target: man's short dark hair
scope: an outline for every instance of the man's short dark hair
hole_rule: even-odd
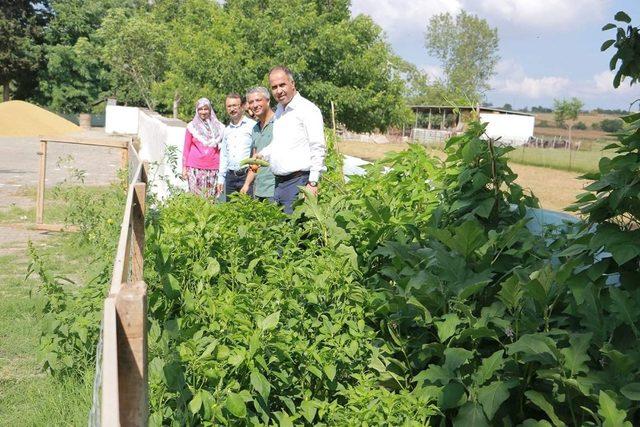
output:
[[[284,66],[274,66],[269,72],[269,76],[274,72],[279,71],[284,72],[287,76],[292,82],[294,81],[294,77],[292,72],[288,67]]]
[[[238,93],[234,92],[230,92],[232,93],[227,94],[225,99],[238,99],[242,102],[240,103],[244,103],[243,97]]]

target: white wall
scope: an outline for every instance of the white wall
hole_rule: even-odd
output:
[[[501,137],[501,141],[513,145],[523,145],[533,134],[535,117],[522,115],[510,114],[486,113],[480,113],[480,121],[488,124],[486,131],[487,135],[492,138],[496,138]]]
[[[136,135],[138,132],[138,122],[139,108],[135,107],[129,107],[113,105],[106,105],[105,132],[107,133],[114,134],[127,134]]]
[[[137,135],[140,142],[140,148],[139,153],[141,160],[149,162],[149,170],[150,190],[162,199],[168,196],[170,186],[176,187],[186,190],[186,183],[177,177],[181,173],[182,152],[186,127],[185,123],[176,119],[167,119],[156,113],[148,110],[135,107],[128,107],[108,105],[106,109],[105,132],[112,133]],[[174,163],[168,157],[168,152],[173,152]],[[168,151],[167,147],[175,147]]]
[[[184,122],[174,119],[167,119],[154,112],[140,109],[138,119],[139,126],[138,137],[140,141],[140,149],[139,153],[142,160],[150,162],[150,177],[152,181],[152,190],[161,200],[169,195],[169,185],[186,190],[186,183],[177,177],[181,172],[182,152],[186,126]],[[174,163],[168,157],[167,152],[172,152],[174,156]],[[171,150],[167,150],[168,147],[176,147]]]

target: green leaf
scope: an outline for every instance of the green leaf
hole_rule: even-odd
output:
[[[610,310],[611,312],[616,314],[618,319],[622,322],[630,326],[638,339],[639,333],[635,324],[640,314],[640,306],[636,304],[637,298],[631,296],[629,292],[615,288],[610,288],[611,303]]]
[[[636,401],[640,401],[640,383],[629,383],[621,388],[620,391],[625,397],[631,400]]]
[[[307,370],[316,376],[317,378],[322,379],[323,377],[322,373],[317,367],[313,366],[309,366],[308,365]]]
[[[531,419],[527,419],[518,427],[550,427],[553,425],[552,424],[545,420],[539,420],[541,421]]]
[[[189,410],[190,410],[192,414],[196,414],[199,412],[202,405],[202,401],[200,392],[197,392],[193,397],[189,404]]]
[[[453,427],[467,427],[471,426],[476,427],[490,427],[480,405],[473,402],[468,402],[460,408],[456,417],[453,421]]]
[[[465,390],[464,386],[457,382],[451,382],[443,387],[441,397],[438,403],[439,408],[444,409],[450,409],[455,408],[462,405],[466,401]]]
[[[280,315],[280,311],[277,311],[273,313],[264,318],[263,320],[258,323],[258,326],[261,330],[265,331],[274,329],[277,325],[279,321]]]
[[[552,339],[540,334],[528,334],[522,336],[519,340],[512,344],[506,346],[508,355],[512,355],[516,353],[521,353],[524,361],[535,361],[548,362],[549,357],[554,360],[556,360],[556,356],[554,352],[555,345]]]
[[[520,302],[523,295],[523,290],[518,279],[515,275],[501,283],[501,289],[498,293],[498,297],[503,303],[507,308],[513,311],[520,306]]]
[[[504,361],[503,357],[504,353],[504,350],[498,350],[487,358],[483,359],[481,364],[474,376],[474,382],[476,386],[480,386],[490,379],[496,371],[500,370],[504,365]]]
[[[250,375],[250,380],[251,384],[256,391],[260,394],[266,402],[270,394],[271,389],[271,385],[264,375],[259,372],[254,370]]]
[[[604,418],[603,427],[632,427],[632,423],[626,420],[626,411],[622,410],[618,410],[615,403],[608,394],[601,390],[599,396],[599,406],[598,413]]]
[[[230,392],[227,397],[225,404],[225,408],[233,415],[239,418],[245,418],[247,414],[247,411],[245,403],[243,399],[238,393]]]
[[[181,290],[180,284],[176,278],[173,274],[170,273],[163,276],[163,290],[167,298],[171,299],[178,298],[180,294]]]
[[[488,385],[479,389],[478,394],[478,400],[481,404],[484,411],[488,419],[492,420],[500,406],[509,396],[509,387],[503,381],[494,381]]]
[[[449,371],[454,371],[473,357],[473,352],[462,348],[448,348],[444,350],[445,359],[444,368]]]
[[[323,366],[323,369],[329,380],[332,381],[334,380],[336,373],[336,366],[332,364],[328,364]]]
[[[426,380],[431,384],[439,383],[443,385],[449,384],[450,380],[454,378],[452,372],[445,368],[441,366],[434,364],[419,373],[414,377],[414,381],[420,383]]]
[[[491,213],[492,210],[495,203],[495,200],[492,198],[488,198],[477,204],[477,206],[473,211],[475,214],[482,218],[488,218]]]
[[[570,371],[570,375],[573,376],[580,372],[587,372],[588,369],[585,363],[589,361],[590,359],[587,353],[590,343],[592,337],[592,333],[585,334],[575,334],[570,337],[570,347],[559,350],[564,357],[563,365]]]
[[[615,40],[611,39],[606,41],[602,44],[602,45],[600,49],[601,51],[605,51],[606,50],[612,45],[615,43]]]
[[[312,423],[315,417],[317,410],[316,406],[311,401],[305,400],[303,401],[302,401],[300,405],[302,414],[305,419],[310,423]]]
[[[567,425],[559,419],[556,414],[553,405],[548,402],[542,394],[534,390],[530,390],[525,392],[525,396],[536,406],[546,413],[555,427],[562,426]]]
[[[602,27],[602,31],[608,31],[608,30],[616,28],[616,25],[612,23],[609,23]]]
[[[434,322],[436,326],[438,336],[441,342],[445,343],[444,342],[455,334],[457,326],[461,324],[461,321],[457,315],[449,313],[441,317],[445,320]]]
[[[628,14],[623,11],[619,11],[614,15],[614,19],[617,21],[621,22],[630,23],[631,21],[631,19]]]

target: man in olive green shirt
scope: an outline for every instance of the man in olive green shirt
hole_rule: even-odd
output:
[[[246,97],[249,109],[254,113],[254,117],[257,121],[252,133],[252,146],[251,151],[252,155],[259,152],[270,144],[273,136],[273,122],[275,115],[270,106],[270,93],[265,87],[254,87],[247,92]],[[253,182],[254,195],[257,199],[274,201],[275,177],[268,167],[262,167],[255,171],[250,168],[243,187],[248,190]]]

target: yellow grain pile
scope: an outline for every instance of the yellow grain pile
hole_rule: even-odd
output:
[[[0,103],[0,137],[5,136],[57,136],[80,131],[79,127],[73,123],[57,115],[35,105],[22,101],[9,101]]]

